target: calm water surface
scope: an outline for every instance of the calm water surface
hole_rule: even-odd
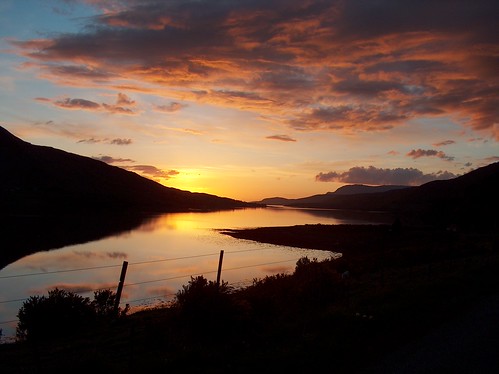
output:
[[[204,213],[175,213],[156,216],[146,223],[129,232],[82,244],[68,246],[60,249],[37,253],[23,258],[9,265],[0,271],[0,322],[16,320],[16,315],[24,299],[32,295],[44,294],[56,287],[73,291],[92,298],[94,290],[105,288],[116,289],[123,261],[129,262],[122,298],[122,305],[128,303],[133,310],[171,300],[174,294],[194,276],[203,275],[209,280],[215,280],[220,250],[224,250],[222,279],[237,287],[248,285],[254,279],[277,273],[292,272],[297,260],[304,256],[321,260],[338,254],[332,252],[300,249],[291,247],[263,244],[246,240],[235,239],[219,233],[216,229],[226,229],[271,226],[287,226],[305,224],[375,223],[372,217],[362,219],[349,217],[337,211],[298,210],[275,207]],[[5,338],[15,334],[15,322],[0,324]]]

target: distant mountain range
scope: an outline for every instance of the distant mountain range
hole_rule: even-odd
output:
[[[257,203],[250,203],[203,193],[195,193],[167,187],[129,171],[92,159],[49,147],[33,145],[21,140],[0,126],[0,208],[3,215],[34,213],[88,213],[153,212],[199,211],[248,207],[259,204],[322,209],[342,209],[364,211],[384,211],[419,222],[437,224],[497,225],[499,178],[499,163],[494,163],[450,180],[429,182],[418,187],[349,185],[340,188],[334,192],[297,199],[273,198],[265,199]]]
[[[343,209],[363,211],[379,211],[392,212],[394,216],[403,217],[406,221],[419,224],[442,225],[458,225],[475,228],[484,227],[498,227],[499,192],[499,163],[495,163],[482,167],[454,179],[433,181],[417,187],[397,186],[377,186],[353,185],[341,187],[334,192],[297,199],[288,199],[277,197],[265,199],[258,203],[270,205],[281,205],[300,208],[331,209]]]
[[[409,186],[389,185],[375,186],[371,186],[359,184],[355,184],[353,185],[346,185],[339,188],[335,191],[303,198],[295,199],[290,199],[279,197],[266,198],[258,202],[259,204],[272,205],[301,206],[326,203],[334,196],[344,195],[365,194],[384,192],[398,189],[409,188]]]
[[[16,137],[0,126],[0,208],[3,214],[46,213],[65,213],[88,212],[93,214],[97,212],[116,213],[125,211],[144,212],[167,212],[197,210],[207,210],[230,209],[255,206],[250,203],[203,193],[195,193],[167,187],[129,171],[96,160],[49,147],[30,144]]]

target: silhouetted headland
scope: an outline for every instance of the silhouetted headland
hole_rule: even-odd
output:
[[[0,268],[23,256],[37,251],[50,249],[97,239],[131,229],[141,224],[148,215],[153,213],[220,210],[252,207],[257,205],[233,199],[202,193],[195,193],[167,187],[129,171],[96,160],[49,147],[30,144],[16,137],[0,126],[0,173],[2,180],[0,187],[0,223],[1,237]]]
[[[0,204],[3,214],[41,213],[110,212],[172,212],[177,211],[230,209],[255,206],[245,202],[203,193],[195,193],[168,187],[134,173],[91,158],[85,157],[49,147],[33,145],[23,141],[0,127],[0,175],[2,175],[2,183],[0,187]]]
[[[33,215],[11,216],[0,215],[0,228],[1,236],[0,269],[25,256],[41,251],[56,249],[75,244],[80,244],[131,231],[150,220],[152,216],[137,214],[93,214],[79,214],[67,215]]]

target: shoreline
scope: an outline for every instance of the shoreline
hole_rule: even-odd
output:
[[[406,228],[405,230],[397,229],[392,225],[383,224],[306,224],[304,225],[249,228],[241,229],[225,229],[219,230],[220,233],[238,239],[250,240],[263,243],[309,249],[338,252],[349,257],[366,253],[365,249],[366,245],[395,240],[412,240],[416,233],[423,231],[429,233],[429,229],[411,228]],[[382,250],[382,248],[371,248],[377,251]]]

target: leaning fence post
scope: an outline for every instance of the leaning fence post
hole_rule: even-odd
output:
[[[219,287],[220,283],[221,274],[222,266],[224,251],[225,250],[221,250],[220,253],[218,268],[217,275],[217,288]]]
[[[123,263],[119,282],[116,294],[114,309],[115,314],[117,315],[118,313],[121,296],[125,278],[127,269],[128,263],[127,261],[123,261]]]

